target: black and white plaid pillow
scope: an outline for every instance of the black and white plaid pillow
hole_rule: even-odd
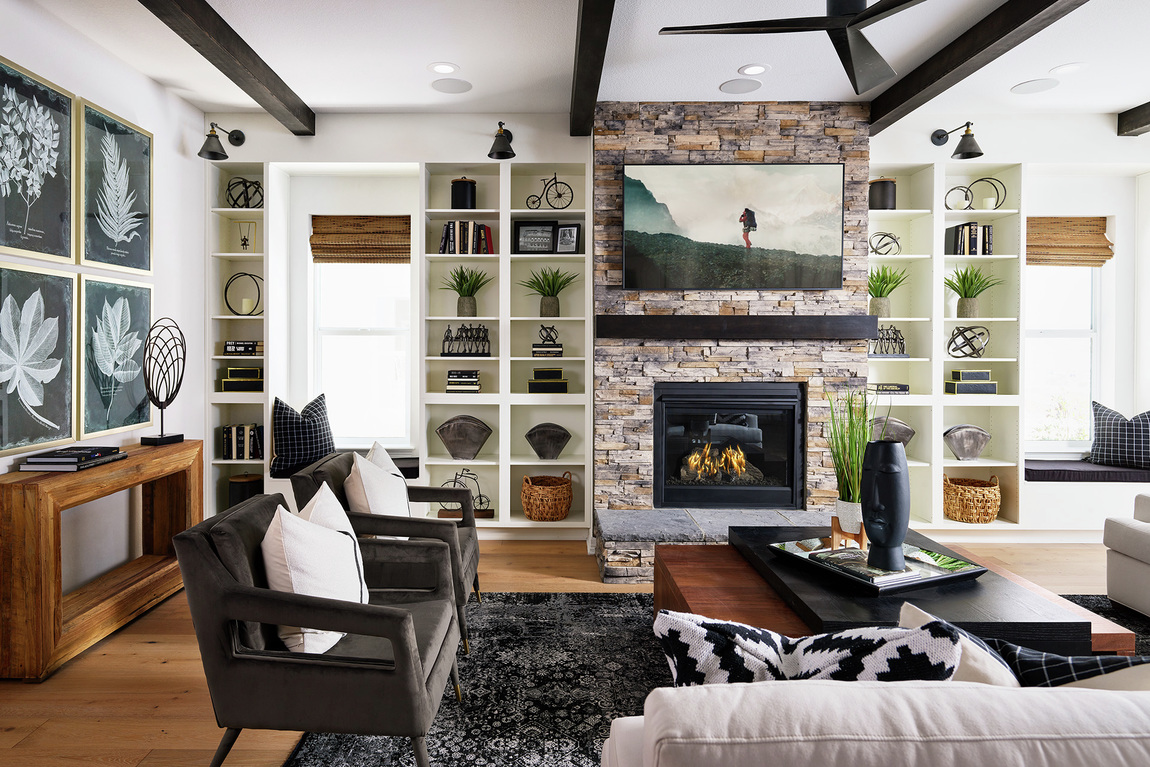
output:
[[[273,426],[273,456],[270,466],[270,476],[277,478],[287,478],[297,471],[335,451],[334,441],[326,409],[325,394],[320,394],[300,411],[296,411],[277,397],[274,401],[272,414]]]
[[[709,619],[698,615],[661,610],[655,621],[654,629],[667,657],[675,686],[794,679],[829,679],[851,681],[947,681],[954,675],[961,653],[958,634],[953,627],[940,621],[929,622],[917,628],[869,627],[793,639],[768,630],[737,623]]]
[[[1094,439],[1088,460],[1093,463],[1103,465],[1150,469],[1150,411],[1136,415],[1131,419],[1126,419],[1122,414],[1093,401]]]
[[[1052,687],[1078,681],[1143,664],[1150,663],[1150,656],[1062,656],[1043,652],[1020,646],[998,639],[986,639],[986,643],[1006,662],[1023,686]]]

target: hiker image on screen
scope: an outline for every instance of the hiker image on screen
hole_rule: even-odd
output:
[[[749,237],[749,232],[756,231],[757,228],[755,214],[750,208],[744,208],[743,212],[738,221],[743,224],[743,239],[748,250],[752,246]]]

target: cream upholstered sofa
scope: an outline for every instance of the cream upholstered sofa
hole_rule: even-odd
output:
[[[938,767],[1087,767],[1091,765],[1150,765],[1150,692],[1119,692],[1110,690],[1026,687],[1016,688],[961,682],[852,682],[803,680],[655,689],[646,699],[644,716],[615,719],[602,754],[602,767]]]
[[[1122,518],[1112,517],[1105,520],[1103,541],[1107,548],[1107,594],[1111,600],[1150,616],[1150,495],[1140,494],[1135,497],[1133,518]]]

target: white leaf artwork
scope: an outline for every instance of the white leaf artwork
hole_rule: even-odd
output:
[[[106,132],[101,141],[101,150],[103,158],[103,178],[101,186],[97,193],[97,204],[96,219],[101,231],[115,243],[128,242],[140,236],[140,232],[134,231],[142,222],[139,218],[143,213],[131,210],[136,201],[136,193],[130,189],[128,167],[128,162],[121,159],[119,146],[114,136]]]
[[[0,196],[6,197],[12,193],[20,194],[25,203],[24,235],[28,233],[28,219],[32,206],[41,195],[46,177],[54,177],[59,156],[60,130],[47,108],[40,106],[35,96],[30,100],[20,98],[13,87],[5,85],[0,93]]]
[[[107,403],[107,418],[110,422],[112,403],[118,390],[117,383],[123,384],[135,379],[141,372],[141,366],[133,357],[142,344],[137,331],[129,331],[131,319],[130,308],[125,298],[121,297],[111,306],[105,298],[100,318],[96,317],[96,326],[92,332],[92,346],[96,365],[105,378],[100,383],[101,396]]]
[[[0,313],[0,384],[6,384],[5,393],[10,394],[15,392],[20,403],[35,420],[47,428],[59,429],[58,425],[48,420],[33,409],[44,404],[44,384],[53,380],[60,372],[62,360],[49,358],[58,343],[58,317],[45,318],[43,297],[37,289],[20,308],[11,294],[5,296]]]

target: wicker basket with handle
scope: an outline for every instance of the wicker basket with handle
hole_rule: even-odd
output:
[[[566,470],[561,477],[551,476],[525,476],[522,483],[521,498],[525,515],[529,520],[542,522],[564,520],[568,515],[572,501],[572,473]]]
[[[994,521],[999,513],[1001,502],[1001,493],[998,477],[992,474],[990,481],[962,478],[950,478],[944,473],[944,516],[948,519],[966,523],[986,524]]]

